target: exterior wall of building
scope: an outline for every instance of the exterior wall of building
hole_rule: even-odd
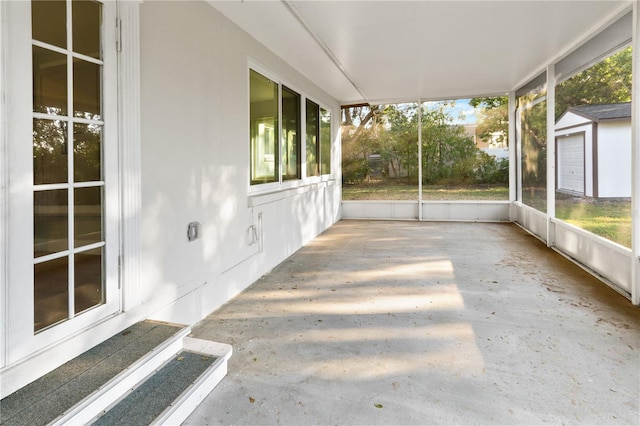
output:
[[[120,146],[137,143],[131,134],[140,134],[140,159],[138,165],[127,156],[121,165],[121,181],[134,186],[140,197],[139,207],[131,211],[109,211],[113,216],[123,215],[121,223],[127,223],[132,215],[140,226],[127,227],[123,231],[141,243],[133,259],[139,271],[129,280],[121,280],[123,301],[119,312],[88,327],[71,331],[53,344],[43,345],[20,357],[0,358],[0,396],[5,396],[134,323],[146,318],[189,324],[195,323],[233,297],[339,219],[341,194],[340,177],[339,106],[335,100],[203,1],[164,2],[151,0],[140,3],[128,2],[120,6],[129,13],[122,33],[128,36],[122,55],[129,58],[139,22],[140,73],[134,78],[124,72],[118,86],[140,94],[140,117],[120,117],[120,123],[128,122],[128,133],[121,134]],[[281,82],[332,113],[331,174],[288,182],[266,191],[249,184],[249,64],[257,64],[279,78]],[[21,96],[18,109],[12,99],[2,99],[2,111],[24,110],[27,119],[21,129],[22,140],[30,137],[30,96]],[[28,22],[29,14],[28,3],[15,2],[11,7],[12,18]],[[3,57],[16,49],[30,55],[29,37],[19,47],[3,40]],[[3,279],[1,295],[11,295],[13,286],[25,286],[20,280]],[[190,222],[200,223],[200,237],[189,243],[186,230]],[[13,205],[4,205],[4,198],[1,206],[11,218],[22,217]],[[0,347],[17,339],[3,328]],[[9,147],[15,137],[8,132],[0,148]],[[2,77],[2,83],[15,83],[11,74]],[[32,300],[7,300],[11,303],[33,304]],[[27,81],[30,71],[27,66],[21,73]],[[5,4],[0,4],[4,21]],[[124,244],[124,253],[131,248]]]
[[[631,197],[631,127],[629,119],[626,120],[602,122],[598,124],[598,172],[599,197]]]
[[[261,194],[259,186],[249,186],[249,63],[258,63],[288,86],[294,88],[333,112],[333,139],[337,145],[339,107],[335,101],[204,2],[152,2],[144,2],[141,7],[142,128],[142,283],[143,301],[158,294],[175,294],[166,307],[154,316],[161,319],[189,323],[195,322],[228,300],[336,221],[339,216],[339,151],[336,144],[333,150],[333,175],[301,181],[269,195]],[[202,238],[187,242],[187,224],[194,221],[201,223]]]

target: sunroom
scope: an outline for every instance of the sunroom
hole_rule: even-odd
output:
[[[288,2],[247,7],[232,3],[217,4],[218,9],[289,62],[321,82],[341,102],[342,218],[454,221],[514,221],[551,247],[584,267],[634,302],[639,304],[637,223],[638,175],[635,114],[601,123],[614,128],[610,136],[591,143],[581,142],[579,151],[567,151],[566,135],[584,130],[572,121],[557,131],[557,121],[570,109],[617,105],[630,112],[632,99],[632,64],[636,57],[632,49],[634,13],[632,3],[508,2],[410,2],[406,3],[370,2],[365,6],[356,2]],[[465,165],[480,149],[466,156],[451,151],[464,149],[464,126],[476,128],[471,145],[491,145],[503,154]],[[568,174],[581,175],[582,194],[564,190]],[[269,16],[267,25],[256,22],[257,17]],[[284,31],[268,32],[272,22]],[[585,198],[583,194],[597,194],[600,186],[601,197]],[[567,157],[577,166],[565,167]]]
[[[341,219],[486,222],[514,222],[635,304],[640,304],[640,126],[637,116],[638,74],[639,7],[636,1],[160,1],[62,1],[0,2],[0,80],[2,84],[0,150],[0,298],[0,396],[8,396],[59,366],[145,319],[191,326],[219,308]],[[588,146],[574,143],[570,152],[558,150],[584,133],[570,124],[557,135],[556,122],[569,108],[631,102],[631,126],[616,141],[629,148],[627,156],[612,155],[602,140]],[[597,155],[600,166],[629,170],[621,187],[630,188],[629,196],[587,197],[564,189],[565,160],[584,169]],[[592,173],[581,174],[585,189],[597,182]]]

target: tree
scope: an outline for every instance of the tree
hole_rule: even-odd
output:
[[[573,106],[618,103],[631,101],[632,84],[632,48],[628,47],[584,70],[559,84],[556,90],[556,120],[568,108]]]
[[[487,155],[482,156],[471,137],[467,135],[463,126],[455,124],[455,120],[451,113],[455,101],[447,102],[430,102],[422,105],[422,159],[418,159],[418,104],[413,103],[368,107],[354,107],[342,110],[343,166],[343,180],[347,183],[359,183],[371,176],[371,154],[378,154],[382,163],[382,178],[406,178],[409,183],[415,183],[418,176],[418,164],[422,161],[424,183],[452,183],[456,184],[478,182],[492,184],[503,169],[494,158]]]
[[[474,143],[472,138],[466,135],[463,126],[453,124],[455,119],[449,113],[452,103],[444,102],[427,103],[423,108],[422,119],[422,149],[423,183],[446,183],[454,181],[461,183],[473,178],[478,149]]]
[[[354,183],[360,182],[369,177],[370,172],[369,163],[369,156],[373,151],[377,149],[378,140],[380,135],[380,118],[382,114],[382,110],[380,106],[359,106],[344,108],[342,110],[342,121],[341,126],[343,178],[343,182]]]

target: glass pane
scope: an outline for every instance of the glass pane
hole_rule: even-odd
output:
[[[250,70],[250,148],[251,166],[250,170],[251,184],[256,184],[279,181],[277,142],[278,144],[278,84],[252,70]]]
[[[34,265],[34,331],[38,331],[46,327],[68,318],[68,257],[66,257]]]
[[[87,188],[78,188],[74,190],[74,225],[75,229],[74,243],[74,247],[78,247],[102,241],[102,187],[91,187]]]
[[[318,154],[319,116],[319,106],[310,100],[306,100],[306,148],[307,176],[317,176],[319,173]]]
[[[99,248],[76,254],[74,258],[75,275],[74,288],[74,307],[75,315],[87,309],[100,304],[104,302],[102,263],[102,248]]]
[[[68,181],[67,122],[57,120],[33,119],[33,166],[34,184],[64,183]]]
[[[74,126],[74,182],[101,181],[101,148],[102,126],[98,125],[76,124]]]
[[[62,54],[35,46],[32,47],[33,65],[33,111],[36,112],[60,115],[66,115],[67,111],[67,56]]]
[[[405,104],[377,105],[347,108],[342,110],[341,136],[342,140],[343,200],[418,200],[418,103],[407,103]]]
[[[546,100],[539,101],[541,93],[529,96],[521,97],[519,102],[522,106],[520,114],[521,119],[520,130],[522,151],[521,155],[522,167],[522,202],[542,212],[547,212],[547,181],[546,118]],[[535,97],[537,103],[530,104]]]
[[[331,113],[324,109],[321,109],[321,113],[320,117],[321,121],[320,138],[321,150],[320,148],[321,160],[321,174],[331,174]]]
[[[423,200],[507,200],[509,192],[509,170],[507,141],[508,125],[507,97],[456,99],[422,103],[422,142]]]
[[[628,47],[602,60],[559,84],[556,88],[556,121],[555,126],[557,179],[555,197],[557,218],[626,247],[631,247],[631,157],[632,48]]]
[[[74,59],[73,84],[74,97],[73,102],[74,116],[88,119],[101,120],[101,66],[96,64],[78,59]]]
[[[99,59],[101,58],[100,28],[101,28],[101,4],[93,1],[74,1],[72,7],[72,16],[73,26],[72,30],[73,42],[73,51],[79,53]]]
[[[68,190],[53,190],[51,191],[40,191],[34,192],[34,256],[37,257],[67,250],[68,248]]]
[[[33,39],[60,47],[66,48],[67,43],[66,20],[66,1],[61,1],[50,0],[48,1],[32,1],[32,35]]]
[[[300,122],[301,114],[300,95],[292,91],[285,87],[282,87],[282,158],[283,180],[300,178],[300,167],[301,163],[300,154],[301,147],[300,140]]]

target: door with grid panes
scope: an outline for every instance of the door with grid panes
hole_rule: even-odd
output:
[[[9,213],[23,215],[20,229],[10,229],[10,240],[16,241],[15,250],[9,253],[10,263],[30,266],[11,271],[9,298],[9,351],[14,359],[57,341],[117,312],[120,305],[118,278],[118,179],[116,87],[117,75],[115,40],[116,2],[62,0],[58,1],[34,1],[20,5],[30,9],[21,11],[29,37],[31,63],[24,66],[31,72],[30,93],[19,94],[32,98],[29,124],[33,127],[29,140],[18,137],[10,140],[10,174],[28,179],[25,169],[29,169],[29,186],[11,182]],[[17,347],[10,342],[14,339],[20,343]]]

